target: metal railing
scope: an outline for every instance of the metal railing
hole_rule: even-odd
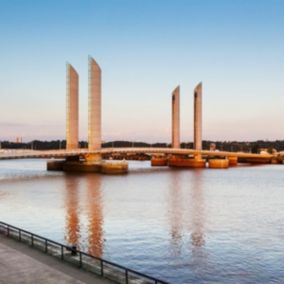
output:
[[[152,277],[101,258],[93,256],[79,250],[73,246],[68,246],[19,228],[0,221],[0,234],[27,244],[45,253],[72,264],[87,271],[108,279],[112,280],[117,283],[126,284],[168,284],[168,282]]]

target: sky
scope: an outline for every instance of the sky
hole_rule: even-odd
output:
[[[193,141],[193,89],[201,80],[203,84],[203,140],[242,141],[284,139],[283,123],[284,119],[284,1],[280,0],[103,0],[0,0],[0,140],[15,140],[17,136],[23,137],[23,141],[61,139],[65,139],[66,81],[66,62],[72,64],[79,74],[80,118],[80,140],[87,139],[88,89],[88,55],[92,56],[100,64],[102,71],[102,127],[103,141],[118,140],[145,141],[150,142],[171,142],[171,91],[180,84],[181,96],[181,141]]]

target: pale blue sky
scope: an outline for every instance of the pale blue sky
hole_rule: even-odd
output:
[[[103,140],[119,139],[140,140],[151,142],[160,141],[170,142],[171,114],[171,92],[179,83],[181,87],[181,128],[183,141],[192,141],[193,131],[193,89],[199,81],[203,81],[203,139],[230,140],[283,139],[284,103],[284,1],[278,0],[207,0],[100,0],[48,0],[44,1],[0,0],[0,140],[7,139],[14,140],[16,136],[23,136],[23,140],[65,138],[65,118],[66,62],[70,62],[78,71],[80,78],[80,139],[86,139],[87,129],[87,65],[88,55],[92,55],[101,66],[103,73]]]

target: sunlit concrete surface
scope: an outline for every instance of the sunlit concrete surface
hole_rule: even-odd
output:
[[[110,281],[88,273],[70,265],[29,247],[16,241],[0,236],[0,283],[7,284],[31,283],[44,284],[48,283],[53,284],[63,284],[67,283],[76,284],[84,283],[107,284],[114,283]]]
[[[194,149],[198,151],[202,150],[202,83],[199,83],[194,90]]]
[[[66,147],[68,150],[77,149],[78,147],[79,125],[79,79],[78,74],[71,64],[67,64],[67,91],[67,97],[66,120]]]
[[[89,56],[89,103],[88,101],[89,109],[88,134],[89,150],[97,150],[101,148],[101,68],[93,58]]]
[[[179,148],[180,146],[180,88],[181,87],[177,86],[172,93],[172,148]]]

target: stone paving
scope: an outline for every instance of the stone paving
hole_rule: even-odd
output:
[[[76,284],[86,283],[105,284],[114,283],[104,279],[103,279],[98,276],[92,275],[77,268],[75,268],[59,260],[53,258],[16,241],[7,238],[0,235],[0,284],[23,284],[27,283],[46,284],[44,283],[53,284],[63,284],[67,283]]]

